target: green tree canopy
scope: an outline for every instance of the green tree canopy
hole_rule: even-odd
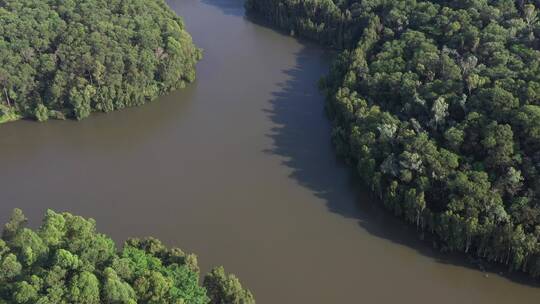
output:
[[[41,304],[53,304],[66,303],[88,304],[113,303],[124,304],[147,303],[163,304],[170,303],[200,304],[215,303],[231,304],[242,303],[255,303],[250,292],[242,287],[236,277],[225,274],[222,267],[208,274],[204,287],[199,282],[199,273],[195,255],[186,254],[177,248],[168,249],[158,240],[153,238],[141,239],[131,239],[126,241],[122,249],[118,250],[111,239],[105,235],[96,232],[95,221],[66,213],[57,213],[51,210],[47,211],[41,226],[36,231],[25,227],[26,219],[20,210],[15,209],[10,220],[5,226],[3,236],[0,240],[0,303]]]
[[[50,118],[62,119],[67,116],[81,120],[94,111],[106,112],[146,103],[163,94],[182,87],[195,79],[195,64],[201,57],[201,51],[193,45],[191,37],[185,30],[183,22],[167,5],[164,0],[134,0],[130,1],[112,0],[0,0],[0,122],[24,116],[44,121]]]

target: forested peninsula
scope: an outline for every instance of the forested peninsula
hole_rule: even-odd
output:
[[[524,0],[463,0],[445,1],[383,0],[248,0],[246,6],[249,12],[262,16],[286,31],[341,50],[329,73],[320,83],[328,98],[327,109],[333,123],[333,139],[338,153],[346,159],[386,207],[421,230],[437,236],[444,250],[463,252],[506,265],[512,270],[522,270],[535,277],[540,276],[540,26],[537,13],[540,1]]]
[[[0,0],[0,123],[25,118],[33,118],[42,122],[50,118],[61,119],[67,118],[82,119],[94,111],[106,112],[143,104],[193,81],[195,77],[195,64],[201,57],[201,51],[193,44],[190,36],[185,30],[183,22],[167,5],[164,0],[39,0]]]
[[[96,232],[96,224],[94,220],[84,218],[67,213],[57,213],[48,209],[41,225],[36,231],[26,227],[27,220],[21,210],[15,209],[8,223],[6,223],[0,241],[0,303],[41,304],[81,303],[88,304],[116,303],[121,304],[149,303],[194,304],[255,304],[254,298],[249,290],[242,288],[241,284],[234,275],[226,274],[222,267],[217,267],[205,276],[203,284],[199,284],[199,271],[196,255],[188,254],[177,248],[168,249],[159,240],[152,238],[127,240],[121,250],[117,250],[114,241],[107,236]]]

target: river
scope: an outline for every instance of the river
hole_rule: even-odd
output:
[[[144,106],[107,114],[96,114],[83,121],[53,121],[41,124],[25,120],[0,126],[0,221],[5,222],[14,207],[22,208],[35,227],[47,207],[97,219],[99,231],[110,234],[118,243],[131,236],[154,236],[167,243],[198,254],[203,271],[222,263],[228,271],[236,273],[254,293],[259,303],[439,303],[538,303],[540,290],[518,277],[502,277],[492,273],[486,274],[467,265],[462,258],[442,255],[418,238],[416,231],[385,212],[361,190],[350,170],[336,158],[330,142],[330,126],[323,109],[324,101],[316,87],[317,79],[326,73],[331,55],[313,44],[299,41],[246,19],[240,0],[168,0],[170,6],[182,16],[196,43],[204,49],[204,58],[198,66],[198,80],[187,88]]]

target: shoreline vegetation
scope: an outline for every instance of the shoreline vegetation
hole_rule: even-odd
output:
[[[175,14],[163,0],[104,1],[100,0],[68,1],[0,0],[0,123],[26,118],[42,121],[50,119],[84,119],[93,112],[107,112],[144,104],[172,91],[183,87],[195,79],[195,65],[202,57],[202,51],[193,44],[191,36],[186,32],[182,19]]]
[[[23,117],[19,114],[11,107],[3,105],[0,105],[0,124],[14,121],[18,120],[22,118]]]
[[[527,0],[421,1],[412,0],[247,0],[246,7],[248,13],[260,16],[283,30],[340,50],[328,74],[319,84],[327,96],[327,111],[333,123],[333,139],[337,153],[358,171],[363,181],[380,200],[386,208],[423,232],[433,234],[442,244],[440,250],[448,252],[462,252],[486,261],[505,265],[509,271],[523,271],[534,277],[540,277],[540,28],[537,6],[540,2]]]
[[[126,240],[121,250],[117,249],[112,239],[103,234],[96,232],[96,222],[92,219],[87,219],[67,213],[57,213],[51,210],[46,212],[41,226],[35,230],[26,227],[27,220],[21,210],[15,208],[9,221],[5,224],[0,242],[0,303],[37,304],[83,303],[88,304],[113,303],[130,304],[138,303],[205,304],[256,304],[250,290],[245,289],[234,275],[226,274],[223,267],[217,267],[207,274],[201,285],[197,257],[193,254],[187,254],[177,248],[167,248],[159,240],[152,238]]]

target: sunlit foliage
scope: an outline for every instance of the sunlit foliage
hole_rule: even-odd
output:
[[[225,274],[222,267],[218,267],[206,276],[204,287],[199,284],[199,270],[196,257],[192,254],[186,254],[178,248],[167,249],[159,240],[152,238],[127,240],[121,250],[117,250],[113,240],[103,234],[96,232],[95,221],[66,213],[56,213],[48,209],[40,227],[36,231],[26,227],[27,219],[19,209],[15,209],[9,221],[5,226],[0,241],[0,303],[43,304],[79,303],[84,304],[117,303],[130,304],[134,303],[179,304],[255,304],[253,298],[248,290],[243,289],[240,283],[234,276]]]

